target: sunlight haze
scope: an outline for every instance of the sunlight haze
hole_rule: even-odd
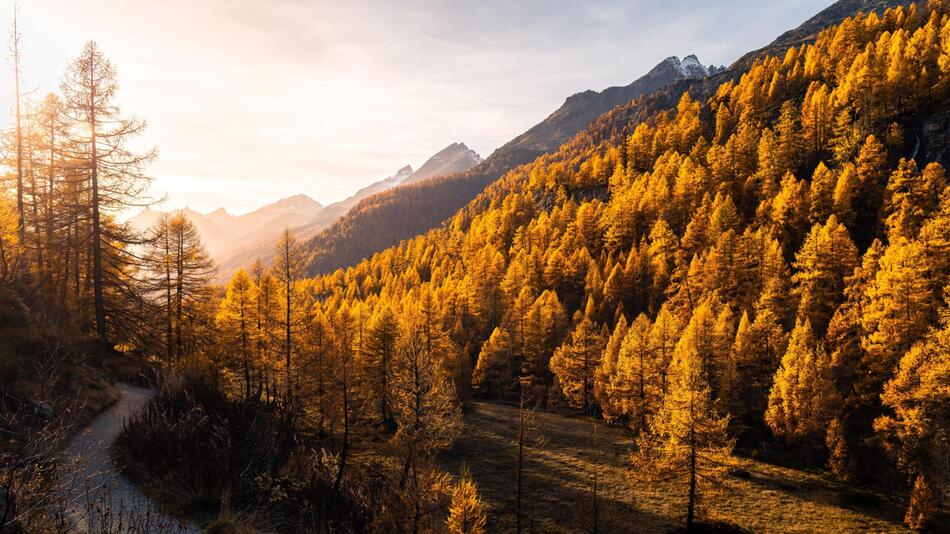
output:
[[[122,111],[147,119],[149,132],[135,143],[158,146],[159,158],[150,168],[153,198],[168,196],[164,208],[190,207],[204,212],[221,206],[240,214],[277,199],[303,192],[324,204],[342,199],[363,186],[393,174],[406,163],[416,167],[448,143],[463,142],[484,156],[546,117],[574,92],[630,83],[667,56],[696,54],[704,64],[729,64],[746,51],[763,45],[827,5],[827,0],[695,2],[545,2],[450,2],[208,1],[26,0],[19,2],[21,31],[25,44],[23,85],[38,97],[57,88],[67,60],[77,56],[86,40],[94,38],[119,71]],[[8,28],[13,8],[7,2],[0,23]],[[12,84],[3,84],[0,97],[12,103]]]

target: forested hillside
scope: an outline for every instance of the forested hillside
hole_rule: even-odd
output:
[[[820,34],[816,41],[758,61],[738,80],[724,82],[710,97],[698,102],[685,93],[674,110],[657,112],[628,132],[619,108],[557,152],[507,174],[441,228],[379,254],[353,268],[306,283],[328,316],[354,308],[365,314],[369,343],[384,335],[387,319],[419,304],[436,315],[461,355],[449,363],[463,397],[470,377],[475,395],[514,399],[522,392],[544,405],[572,407],[630,427],[639,436],[646,467],[679,467],[695,454],[757,449],[768,444],[793,447],[840,478],[906,484],[912,490],[906,521],[914,527],[924,524],[947,493],[946,443],[936,438],[947,433],[947,278],[950,273],[950,193],[943,165],[950,80],[950,20],[942,2],[850,18]],[[716,465],[700,461],[695,469],[710,476]],[[681,451],[693,432],[704,437]]]

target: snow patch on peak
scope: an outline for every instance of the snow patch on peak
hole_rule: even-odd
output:
[[[685,79],[700,79],[715,73],[720,70],[713,66],[708,67],[702,64],[694,53],[686,56],[682,60],[677,56],[671,56],[665,59],[664,63],[668,64],[677,71],[680,76]]]

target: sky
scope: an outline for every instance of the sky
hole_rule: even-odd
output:
[[[363,186],[391,175],[407,163],[417,168],[430,156],[451,142],[463,142],[484,156],[546,117],[574,92],[629,84],[667,56],[696,54],[704,64],[727,65],[746,52],[763,46],[830,4],[832,0],[716,0],[465,0],[259,0],[19,0],[19,23],[24,44],[23,84],[37,99],[58,88],[63,70],[87,40],[94,39],[118,70],[120,89],[117,100],[124,113],[146,119],[150,127],[136,145],[158,148],[159,158],[149,166],[153,198],[164,198],[160,209],[187,207],[206,212],[222,206],[236,214],[302,192],[325,204],[343,199]],[[0,89],[0,124],[12,123],[13,83],[7,80]],[[0,24],[10,27],[14,2],[4,0]],[[12,79],[12,68],[9,61],[0,64],[0,81]]]

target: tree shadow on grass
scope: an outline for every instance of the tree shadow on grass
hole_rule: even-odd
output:
[[[529,444],[525,469],[526,487],[523,499],[523,524],[526,532],[588,532],[593,530],[595,518],[593,486],[595,465],[599,474],[596,513],[597,532],[667,531],[674,527],[668,519],[636,508],[625,488],[626,480],[616,472],[619,465],[626,469],[626,453],[633,442],[622,433],[612,430],[596,447],[590,445],[590,421],[582,418],[566,418],[538,412],[535,416]],[[481,403],[467,416],[464,434],[440,458],[441,467],[456,474],[463,462],[468,465],[487,508],[490,532],[506,532],[515,531],[518,408]],[[533,440],[543,435],[546,441],[539,445]]]
[[[804,480],[792,478],[776,470],[769,472],[758,469],[752,469],[739,478],[764,489],[778,491],[803,500],[818,502],[833,506],[851,509],[878,519],[899,524],[903,521],[903,505],[894,496],[886,496],[869,488],[858,486],[850,486],[846,484],[815,477]]]

